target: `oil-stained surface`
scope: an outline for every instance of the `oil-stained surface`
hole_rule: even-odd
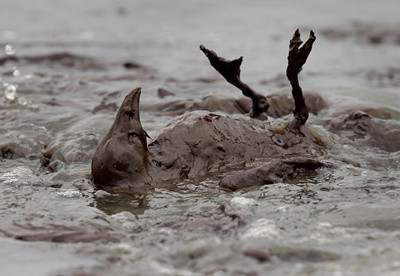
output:
[[[398,40],[399,21],[396,1],[293,1],[158,1],[103,1],[97,2],[36,0],[32,1],[1,1],[0,34],[1,40],[0,67],[2,90],[0,96],[0,144],[1,150],[0,173],[0,274],[37,275],[235,275],[396,275],[400,273],[398,258],[400,251],[399,185],[400,51]],[[90,177],[90,161],[98,143],[112,124],[118,107],[131,88],[142,86],[141,122],[150,137],[149,147],[159,136],[156,131],[171,127],[181,113],[187,124],[196,116],[207,116],[208,111],[187,111],[206,109],[224,120],[239,120],[254,128],[275,127],[270,140],[285,147],[279,130],[293,118],[290,112],[290,87],[285,75],[289,39],[298,26],[302,34],[314,30],[318,39],[300,77],[300,83],[305,93],[317,93],[306,128],[324,145],[318,160],[328,166],[267,185],[229,191],[219,187],[219,181],[229,184],[230,173],[254,172],[254,180],[273,167],[263,166],[260,160],[239,163],[225,174],[226,180],[216,180],[211,177],[183,180],[173,189],[158,187],[148,196],[135,197],[93,190]],[[248,119],[249,103],[240,99],[240,91],[228,84],[213,70],[198,48],[202,43],[230,60],[243,55],[242,76],[253,89],[267,96],[276,113],[266,123]]]

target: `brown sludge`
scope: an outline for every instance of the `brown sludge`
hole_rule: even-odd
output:
[[[244,187],[274,183],[294,176],[299,172],[315,169],[325,165],[316,159],[326,151],[322,142],[305,128],[304,124],[308,117],[308,110],[298,82],[298,75],[308,56],[315,37],[312,31],[308,41],[300,48],[300,34],[297,30],[290,44],[287,75],[292,85],[295,102],[295,117],[289,125],[278,126],[274,129],[263,126],[251,125],[243,121],[226,116],[200,111],[188,113],[171,122],[158,132],[152,142],[148,146],[146,139],[147,134],[141,126],[139,112],[139,100],[141,89],[137,88],[128,94],[120,107],[113,125],[100,143],[92,160],[92,173],[95,185],[99,188],[115,191],[123,191],[140,194],[149,192],[154,187],[173,184],[180,180],[187,178],[199,180],[226,172],[230,175],[221,180],[221,186],[233,190]],[[240,66],[242,59],[228,61],[219,57],[212,51],[202,46],[201,50],[206,54],[214,68],[223,75],[228,82],[241,89],[253,101],[252,116],[259,115],[267,110],[269,105],[265,97],[255,92],[240,80]],[[243,171],[244,165],[261,159],[261,167]],[[238,170],[243,172],[234,173]]]
[[[78,132],[72,128],[70,132],[56,137],[50,142],[43,152],[42,165],[52,172],[57,171],[66,164],[88,160],[94,155],[92,162],[92,173],[96,188],[142,194],[161,186],[173,187],[182,180],[187,179],[198,181],[209,179],[220,181],[220,186],[231,190],[258,185],[264,185],[289,180],[294,177],[312,172],[332,162],[326,159],[327,154],[335,156],[333,144],[310,132],[310,127],[303,125],[309,114],[319,115],[313,123],[324,127],[338,143],[350,144],[356,147],[378,147],[386,151],[394,152],[400,149],[400,130],[393,125],[390,112],[366,106],[332,106],[316,93],[303,93],[298,83],[298,74],[311,48],[313,37],[300,48],[297,30],[291,42],[288,71],[296,101],[288,94],[271,94],[266,97],[269,107],[264,113],[275,118],[288,115],[295,110],[295,117],[289,124],[283,122],[276,124],[255,120],[235,119],[217,112],[228,114],[249,114],[254,105],[250,97],[234,98],[225,98],[214,95],[205,97],[203,101],[177,100],[161,104],[142,106],[143,110],[155,112],[159,115],[181,115],[161,129],[153,136],[153,140],[148,144],[139,117],[139,104],[140,88],[133,90],[126,98],[119,109],[113,126],[99,144],[100,136],[84,129]],[[28,141],[10,141],[1,145],[3,158],[15,159],[34,154],[37,146]],[[119,107],[115,101],[120,92],[115,91],[104,98],[91,112],[96,113],[113,112]],[[354,160],[339,159],[334,161],[356,164]],[[299,60],[291,59],[295,55]],[[82,135],[89,138],[81,139]]]

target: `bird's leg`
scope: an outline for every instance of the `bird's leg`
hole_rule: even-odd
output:
[[[312,49],[312,45],[316,38],[313,31],[310,32],[310,36],[306,43],[301,47],[299,46],[303,43],[300,38],[300,33],[298,29],[297,29],[293,37],[290,41],[289,50],[288,61],[288,65],[286,73],[292,87],[292,93],[295,103],[294,118],[290,125],[292,127],[297,129],[307,121],[309,114],[301,88],[299,84],[298,76],[302,69],[302,67],[305,63]]]
[[[228,82],[241,90],[244,95],[252,99],[253,106],[250,115],[252,117],[256,117],[267,111],[269,105],[268,101],[266,97],[256,92],[252,89],[246,84],[241,81],[240,76],[240,66],[243,60],[243,57],[233,60],[227,60],[223,58],[218,56],[215,52],[206,48],[205,46],[201,45],[200,48],[205,54],[216,71],[218,71],[226,80]]]

